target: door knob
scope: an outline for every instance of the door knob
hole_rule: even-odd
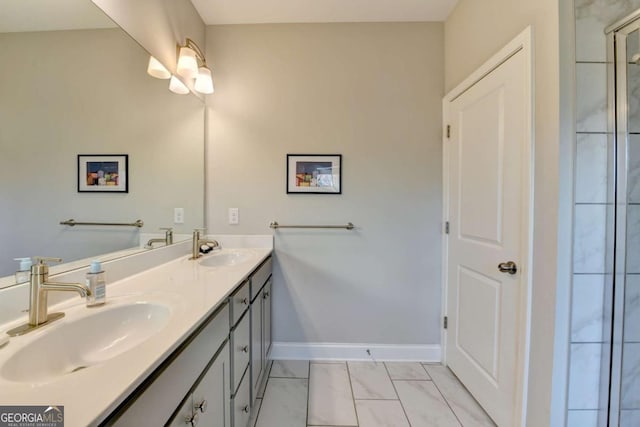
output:
[[[498,266],[498,270],[503,273],[507,273],[513,275],[517,274],[517,267],[516,263],[512,261],[507,261],[509,262],[500,263]]]

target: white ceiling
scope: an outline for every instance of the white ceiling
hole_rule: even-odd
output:
[[[88,0],[0,0],[0,32],[43,31],[78,29],[113,28],[117,26],[100,9]]]
[[[218,24],[276,23],[359,22],[399,22],[444,21],[458,0],[191,0],[207,25]],[[0,32],[43,31],[77,29],[112,28],[117,26],[104,13],[89,0],[0,0]]]
[[[445,21],[458,0],[192,0],[192,2],[207,25],[218,24],[284,23],[356,22],[400,22]]]

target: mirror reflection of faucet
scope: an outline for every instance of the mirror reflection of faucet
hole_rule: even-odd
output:
[[[165,237],[163,238],[155,238],[151,239],[146,243],[145,248],[149,249],[153,248],[153,244],[156,243],[164,243],[166,247],[172,244],[173,244],[173,229],[170,227],[163,227],[159,229],[165,231]]]

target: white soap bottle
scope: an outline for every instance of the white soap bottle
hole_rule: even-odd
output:
[[[17,270],[15,274],[16,284],[25,283],[30,281],[30,277],[32,262],[31,258],[24,257],[26,258],[15,258],[16,261],[20,261],[19,270]]]
[[[86,299],[86,306],[91,307],[101,305],[106,302],[106,285],[104,272],[99,261],[93,261],[90,266],[90,270],[86,275],[86,286],[90,289],[91,295],[88,295]]]

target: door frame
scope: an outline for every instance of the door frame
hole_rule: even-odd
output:
[[[443,225],[449,221],[449,162],[450,158],[447,131],[450,115],[449,104],[520,51],[524,54],[525,68],[525,96],[529,101],[525,107],[527,118],[525,124],[527,140],[523,149],[522,192],[523,196],[521,242],[522,259],[518,262],[522,277],[523,290],[520,294],[520,316],[518,328],[520,338],[518,344],[516,390],[519,390],[516,397],[516,415],[518,419],[513,420],[515,426],[525,426],[526,422],[530,340],[533,249],[534,178],[533,174],[534,168],[534,86],[533,28],[529,26],[446,95],[443,100]],[[447,316],[448,279],[448,263],[449,235],[444,231],[442,241],[442,308],[443,316]],[[443,364],[447,365],[447,330],[442,328],[441,343]]]

